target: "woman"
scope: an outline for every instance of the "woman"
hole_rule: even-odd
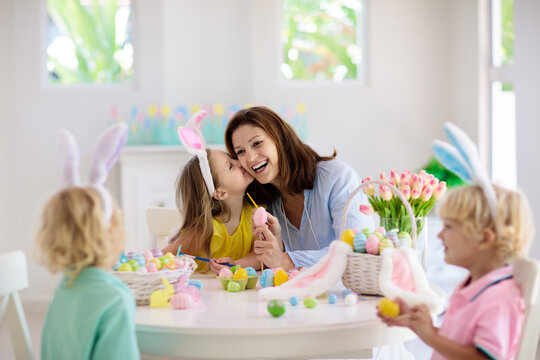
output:
[[[268,211],[274,216],[269,216],[268,226],[260,227],[255,230],[256,238],[263,237],[265,241],[255,240],[254,249],[258,259],[262,261],[269,267],[280,267],[286,270],[313,265],[327,252],[330,242],[340,238],[340,228],[343,211],[349,195],[362,183],[360,177],[350,166],[336,159],[336,152],[327,157],[320,156],[310,147],[302,142],[291,127],[273,111],[265,107],[257,106],[238,111],[229,122],[225,134],[225,140],[227,148],[232,157],[238,159],[243,168],[256,179],[247,189],[258,203],[268,204]],[[358,212],[358,205],[362,202],[366,202],[364,194],[355,197],[347,216],[346,228],[373,228],[372,220]],[[279,244],[282,240],[286,251],[282,253]]]

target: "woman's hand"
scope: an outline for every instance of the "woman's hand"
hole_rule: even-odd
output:
[[[429,343],[432,338],[438,334],[438,329],[433,326],[432,319],[427,306],[423,304],[413,307],[409,307],[401,298],[396,298],[395,301],[400,306],[400,314],[395,318],[382,315],[379,309],[377,311],[377,316],[389,326],[400,326],[407,327],[417,334],[424,342]]]
[[[236,265],[236,261],[229,257],[223,257],[225,258],[214,259],[214,258],[210,259],[210,269],[217,275],[219,275],[220,270],[223,268],[230,268],[230,267],[226,265],[222,265],[223,263],[227,263],[231,264]]]
[[[267,267],[274,268],[282,268],[285,270],[293,269],[294,265],[287,253],[284,253],[279,245],[280,240],[270,231],[268,224],[254,228],[254,234],[255,240],[253,249],[258,260],[263,262]]]

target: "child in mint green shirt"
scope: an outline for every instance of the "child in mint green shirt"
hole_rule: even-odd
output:
[[[72,359],[140,359],[135,332],[135,303],[132,291],[115,276],[108,271],[120,254],[124,241],[123,223],[121,211],[114,206],[110,221],[104,221],[100,195],[93,187],[72,187],[61,191],[48,202],[44,209],[42,225],[38,234],[38,247],[45,263],[51,272],[62,271],[66,274],[55,291],[47,312],[42,334],[41,358],[45,360]]]

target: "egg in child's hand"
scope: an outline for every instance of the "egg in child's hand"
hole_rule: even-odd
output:
[[[379,301],[378,307],[380,311],[383,316],[388,316],[394,318],[398,316],[400,312],[400,309],[399,304],[392,300],[387,298],[384,298]]]
[[[266,210],[262,207],[260,207],[256,209],[254,215],[253,214],[253,219],[255,226],[260,226],[264,225],[267,221],[267,214]]]

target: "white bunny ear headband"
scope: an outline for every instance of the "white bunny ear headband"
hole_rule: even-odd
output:
[[[107,177],[110,170],[119,156],[121,151],[127,140],[128,126],[124,123],[118,123],[105,131],[97,141],[94,149],[89,172],[89,185],[95,188],[100,195],[106,220],[110,221],[112,214],[112,200],[110,195],[103,185]],[[62,178],[64,185],[71,186],[77,186],[81,185],[79,171],[80,156],[76,140],[72,133],[64,129],[60,130],[59,146],[64,157],[64,165],[62,173]]]
[[[199,161],[200,169],[210,196],[213,196],[215,188],[211,173],[207,154],[205,141],[200,128],[199,124],[204,118],[207,112],[204,110],[200,110],[194,114],[185,127],[178,127],[177,131],[180,142],[184,145],[189,153],[198,157]]]
[[[465,181],[472,183],[481,187],[488,202],[493,220],[497,214],[497,201],[495,192],[488,175],[481,163],[479,158],[478,151],[475,145],[465,132],[452,123],[447,122],[442,126],[445,132],[451,143],[451,144],[439,140],[435,140],[432,144],[431,147],[438,160],[447,168],[453,172]]]

